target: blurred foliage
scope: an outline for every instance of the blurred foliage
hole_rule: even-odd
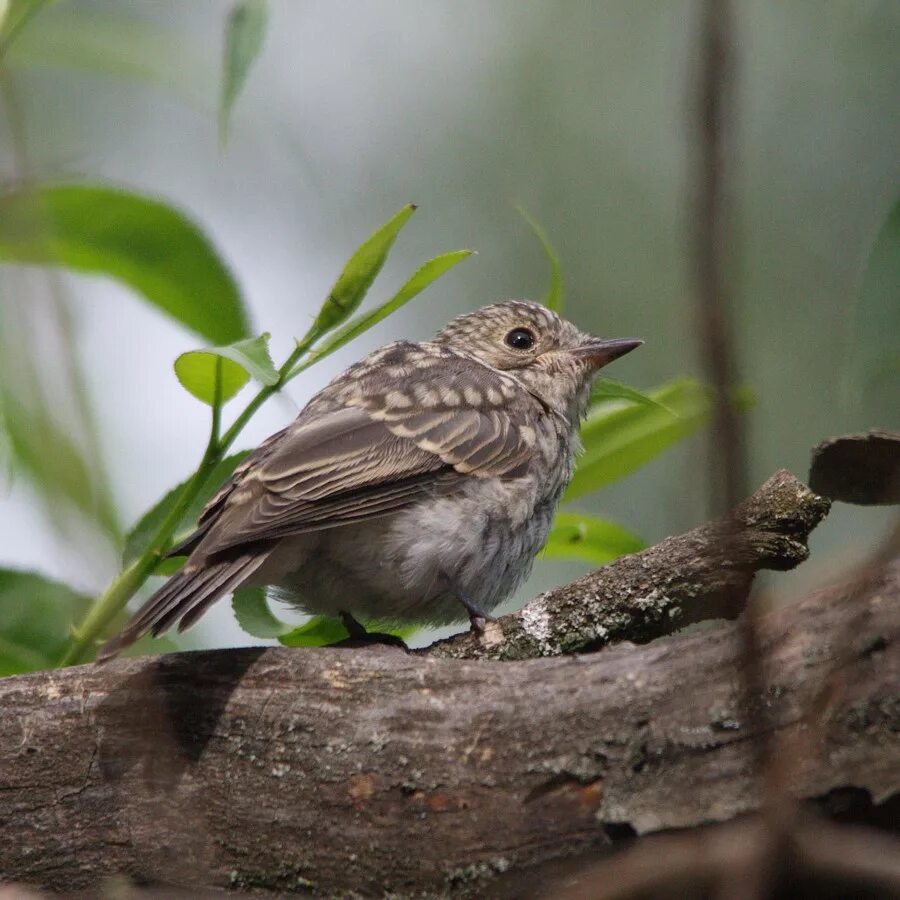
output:
[[[638,403],[625,406],[602,402],[591,410],[581,430],[584,449],[574,476],[564,497],[564,501],[574,500],[626,476],[708,422],[712,406],[709,389],[691,379],[683,379],[647,392],[652,403]]]
[[[0,406],[6,413],[0,417],[2,461],[11,481],[17,478],[28,482],[57,538],[72,553],[87,560],[95,560],[104,547],[114,546],[121,540],[123,531],[118,507],[105,466],[106,451],[96,428],[92,399],[86,385],[67,299],[52,276],[47,277],[48,296],[31,297],[29,303],[0,302]]]
[[[51,668],[55,666],[66,647],[76,622],[86,615],[91,605],[91,599],[66,585],[37,573],[0,568],[0,677]],[[157,638],[144,638],[128,649],[125,655],[132,656],[171,652],[177,649],[175,642],[167,636]],[[116,619],[116,628],[124,624],[124,617]]]
[[[541,225],[520,205],[515,208],[523,218],[539,241],[550,268],[550,275],[548,288],[541,301],[544,305],[560,314],[564,312],[564,278],[560,258]]]
[[[66,643],[71,626],[85,614],[90,604],[90,599],[57,582],[35,573],[0,569],[0,676],[49,668],[55,664]]]
[[[865,396],[875,393],[885,396],[894,396],[900,403],[900,197],[898,197],[880,229],[869,254],[862,278],[854,315],[847,372],[851,401],[858,403]]]
[[[32,483],[40,485],[48,508],[54,515],[61,518],[66,506],[70,506],[97,526],[102,533],[115,540],[120,530],[117,511],[111,499],[99,484],[90,461],[79,445],[61,426],[51,407],[39,398],[34,402],[23,402],[26,398],[7,389],[2,390],[6,432],[12,467],[14,471],[28,476]]]
[[[151,303],[203,337],[223,344],[249,335],[248,320],[239,289],[227,268],[202,232],[182,214],[167,204],[133,193],[102,186],[68,185],[32,187],[0,195],[0,261],[64,266],[78,272],[106,275],[119,279]]]
[[[268,16],[268,5],[266,0],[240,0],[233,7],[228,18],[226,30],[222,92],[219,117],[220,138],[224,144],[227,137],[233,105],[244,85],[252,65],[262,48]]]
[[[644,548],[645,544],[639,537],[617,523],[563,509],[555,517],[552,529],[541,555],[546,559],[570,559],[583,560],[595,565],[603,565],[623,555],[636,552]]]
[[[101,14],[86,4],[77,3],[59,3],[59,15],[42,17],[38,28],[26,28],[17,32],[15,40],[0,57],[12,71],[25,73],[46,70],[65,70],[153,86],[198,108],[209,108],[215,82],[196,50],[187,43],[183,34],[128,13]]]
[[[139,521],[129,530],[125,540],[123,559],[125,565],[131,564],[148,551],[161,526],[186,489],[188,481],[184,481],[174,487],[159,501],[141,517]],[[223,458],[214,466],[190,503],[183,512],[179,521],[173,531],[172,543],[176,545],[186,538],[193,529],[203,509],[217,491],[233,474],[238,465],[249,455],[249,451],[242,451]],[[155,570],[156,574],[163,574],[165,570],[160,571],[160,566],[172,568],[161,562]]]
[[[0,61],[22,32],[29,21],[45,6],[55,0],[0,0]]]

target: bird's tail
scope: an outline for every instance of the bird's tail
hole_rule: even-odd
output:
[[[154,636],[165,631],[178,621],[178,630],[183,631],[199,619],[217,599],[240,584],[262,564],[268,554],[258,553],[219,562],[213,562],[200,565],[188,563],[147,600],[126,625],[119,634],[101,646],[97,655],[97,662],[106,662],[150,632]]]

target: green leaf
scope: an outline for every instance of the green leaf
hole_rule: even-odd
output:
[[[867,259],[853,317],[852,353],[844,380],[845,401],[856,406],[870,394],[875,398],[895,395],[900,384],[900,280],[900,198],[892,207],[877,236]]]
[[[312,618],[301,626],[292,627],[278,619],[272,612],[267,601],[265,588],[241,588],[234,592],[232,604],[238,623],[248,633],[255,637],[266,639],[277,638],[282,645],[292,647],[315,647],[326,646],[345,639],[350,635],[338,619],[321,616]]]
[[[224,144],[227,137],[232,109],[237,97],[243,88],[250,68],[261,50],[265,33],[268,15],[268,6],[266,0],[240,0],[232,9],[226,25],[224,67],[219,119],[220,137]]]
[[[251,376],[265,385],[275,385],[280,377],[273,364],[268,349],[269,334],[265,333],[255,338],[250,338],[225,346],[189,351],[180,355],[174,363],[175,372],[182,386],[198,399],[211,406],[217,401],[222,404],[232,398],[247,382]],[[218,395],[216,389],[217,369],[220,375],[220,383]]]
[[[416,205],[408,204],[375,232],[352,254],[319,312],[313,326],[313,332],[320,336],[343,324],[358,308],[371,285],[385,263],[387,256],[399,233],[416,209]]]
[[[242,629],[253,636],[266,639],[278,638],[292,631],[291,626],[281,621],[272,613],[267,601],[265,587],[248,587],[235,590],[233,594],[232,607],[237,620]]]
[[[37,27],[25,29],[18,37],[6,56],[6,61],[12,68],[73,69],[92,74],[150,84],[176,95],[206,114],[209,105],[208,99],[217,87],[195,44],[190,43],[183,32],[146,18],[116,13],[106,14],[87,8],[85,4],[69,3],[52,16],[42,17]]]
[[[20,34],[31,19],[53,0],[0,0],[0,60]]]
[[[175,505],[186,483],[182,482],[171,490],[140,519],[127,535],[123,557],[124,565],[129,565],[145,551],[172,507]],[[233,473],[239,464],[248,456],[250,451],[243,451],[227,457],[218,463],[211,472],[198,495],[186,511],[176,532],[173,543],[176,544],[188,536],[193,529],[202,510],[216,492]],[[157,574],[168,574],[172,567],[163,562]]]
[[[564,305],[564,278],[559,257],[540,224],[521,206],[515,206],[516,209],[529,226],[541,245],[550,268],[550,283],[542,301],[543,305],[558,313],[562,313]]]
[[[256,637],[267,639],[277,638],[282,645],[292,647],[313,647],[326,646],[345,639],[350,636],[339,619],[321,616],[314,617],[302,625],[293,627],[281,621],[273,614],[266,598],[265,588],[241,588],[234,592],[232,604],[238,623],[247,632]],[[415,632],[414,628],[392,629],[389,633],[405,638]]]
[[[691,379],[682,379],[648,392],[655,405],[632,405],[622,408],[614,408],[604,403],[590,413],[581,430],[584,451],[578,462],[574,477],[564,497],[564,501],[573,500],[621,478],[637,469],[680,440],[695,432],[709,420],[711,400],[709,390]]]
[[[116,278],[139,292],[146,300],[197,333],[214,342],[225,344],[248,336],[247,318],[236,283],[203,233],[182,214],[166,204],[136,194],[106,187],[69,185],[34,187],[0,195],[0,260],[63,266],[79,272],[105,275]]]
[[[14,457],[9,426],[7,422],[6,403],[4,396],[4,392],[0,391],[0,493],[6,493],[12,480],[14,463]]]
[[[314,350],[305,362],[293,370],[290,377],[299,373],[342,347],[362,334],[410,301],[448,271],[464,259],[473,254],[473,250],[457,250],[440,255],[428,261],[420,267],[392,298],[371,311],[359,315],[339,329],[325,342]]]
[[[35,573],[0,568],[0,677],[30,671],[53,667],[66,644],[70,629],[88,610],[90,599],[65,585]]]
[[[320,616],[312,618],[306,623],[279,636],[278,640],[282,645],[292,647],[317,647],[326,646],[345,639],[350,636],[338,619]]]
[[[39,488],[39,492],[53,515],[60,516],[60,501],[65,501],[81,514],[98,525],[107,536],[115,538],[121,535],[118,513],[105,491],[100,489],[97,476],[89,460],[78,445],[59,424],[39,395],[29,404],[22,402],[23,398],[14,393],[0,389],[3,396],[6,436],[14,468],[24,473]]]
[[[667,407],[640,390],[631,387],[621,382],[602,376],[595,381],[591,392],[591,405],[596,406],[606,401],[623,400],[633,403],[655,407],[664,411],[669,415],[677,418],[677,414]]]
[[[570,511],[562,510],[557,515],[542,554],[544,559],[573,559],[582,560],[598,565],[603,565],[621,556],[641,550],[645,545],[636,535],[614,522]]]

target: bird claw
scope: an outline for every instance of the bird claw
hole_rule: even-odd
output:
[[[470,612],[470,622],[471,630],[480,636],[484,634],[488,622],[493,622],[497,621],[496,617],[482,612]]]
[[[465,593],[450,579],[444,576],[450,589],[464,607],[469,615],[471,630],[480,635],[484,634],[487,623],[496,621],[496,618],[485,612]]]

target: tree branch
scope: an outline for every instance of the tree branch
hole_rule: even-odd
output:
[[[900,433],[879,429],[873,429],[865,433],[844,435],[827,439],[814,448],[809,478],[810,484],[818,493],[835,500],[864,505],[900,503]]]
[[[621,639],[642,642],[670,633],[692,623],[715,617],[733,618],[740,613],[755,572],[761,569],[789,570],[808,558],[807,536],[829,511],[830,503],[807,488],[787,471],[781,470],[734,510],[728,521],[706,525],[679,536],[668,538],[652,548],[620,559],[568,585],[543,593],[517,612],[489,623],[483,636],[467,632],[438,643],[424,651],[429,655],[459,658],[514,660],[592,650]]]
[[[567,860],[560,867],[559,878],[539,886],[538,893],[533,879],[518,892],[521,897],[553,897],[557,900],[633,900],[650,897],[672,897],[687,898],[735,896],[734,885],[743,873],[757,872],[767,839],[766,829],[758,818],[750,818],[712,828],[653,837],[599,863]],[[766,896],[802,898],[844,897],[865,897],[874,900],[893,900],[900,895],[900,840],[870,828],[839,826],[808,817],[787,838],[785,866],[775,871]]]

